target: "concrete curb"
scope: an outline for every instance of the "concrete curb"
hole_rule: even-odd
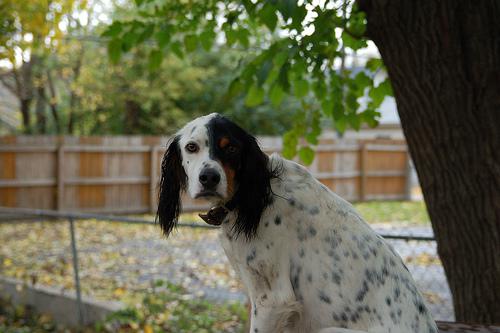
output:
[[[9,298],[14,305],[25,305],[32,306],[36,312],[51,315],[56,322],[70,327],[79,327],[78,306],[74,292],[62,291],[52,287],[38,285],[34,286],[19,280],[0,276],[0,297]],[[103,319],[109,314],[125,307],[122,303],[111,301],[99,301],[82,295],[84,322],[85,325],[91,324]]]

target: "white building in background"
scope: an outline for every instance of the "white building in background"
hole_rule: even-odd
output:
[[[21,121],[20,119],[19,104],[17,98],[6,88],[0,83],[0,135],[5,135],[9,134],[14,133],[19,129]]]

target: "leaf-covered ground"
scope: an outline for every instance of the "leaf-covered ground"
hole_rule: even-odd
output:
[[[247,309],[239,303],[214,304],[205,300],[194,299],[182,288],[158,280],[154,286],[154,292],[145,294],[142,300],[135,305],[123,309],[112,314],[102,321],[78,330],[70,329],[54,322],[49,315],[35,313],[30,307],[22,306],[14,306],[9,300],[0,298],[0,333],[33,333],[44,332],[67,333],[75,332],[84,333],[128,333],[132,332],[149,333],[157,332],[168,333],[190,333],[194,332],[211,333],[239,333],[244,331],[247,323]]]
[[[82,292],[104,300],[118,300],[131,304],[150,289],[153,281],[163,279],[187,288],[195,295],[200,296],[222,286],[229,293],[239,291],[241,287],[232,270],[228,268],[227,262],[217,240],[217,230],[179,228],[175,235],[167,240],[163,239],[159,228],[153,225],[136,225],[90,220],[76,222],[76,231]],[[37,223],[30,222],[1,225],[0,274],[38,284],[58,286],[65,290],[73,288],[73,271],[68,223],[63,221]]]
[[[138,225],[90,220],[76,222],[76,234],[80,265],[81,284],[83,293],[103,300],[118,300],[134,308],[140,307],[145,296],[150,294],[158,280],[166,281],[171,286],[180,286],[185,292],[182,297],[192,303],[205,298],[223,303],[228,300],[243,301],[242,286],[231,269],[217,239],[218,230],[179,228],[174,236],[167,240],[163,238],[158,227],[154,225]],[[0,224],[0,275],[18,278],[32,284],[43,284],[72,290],[74,283],[68,222],[62,221],[48,221],[40,223],[18,221],[10,224]],[[402,255],[424,292],[429,303],[435,306],[434,311],[446,310],[438,318],[450,320],[449,296],[441,265],[436,254],[435,244],[418,242],[391,241],[396,250]],[[391,202],[387,203],[358,203],[357,208],[369,221],[390,223],[376,225],[377,230],[387,233],[430,232],[425,207],[422,203]],[[192,221],[196,215],[184,215],[183,221]]]

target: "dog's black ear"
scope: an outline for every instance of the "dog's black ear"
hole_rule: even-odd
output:
[[[238,216],[234,228],[237,234],[243,233],[248,240],[254,237],[258,227],[264,209],[272,203],[271,179],[278,176],[278,172],[271,170],[268,164],[269,158],[260,148],[256,140],[253,136],[246,134],[243,144],[241,167],[237,172],[236,180],[239,185],[234,197]]]
[[[182,158],[179,143],[179,137],[176,135],[169,145],[162,161],[161,170],[161,177],[159,187],[159,200],[156,220],[160,225],[165,235],[168,236],[177,223],[179,214],[182,208],[181,201],[181,193],[186,187],[187,176],[182,165]]]

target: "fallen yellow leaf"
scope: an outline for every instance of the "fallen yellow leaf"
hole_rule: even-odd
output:
[[[4,266],[7,267],[11,266],[12,264],[12,260],[8,258],[5,258],[3,262]]]
[[[114,296],[118,297],[123,295],[125,292],[126,291],[122,288],[116,288],[113,293],[114,295]]]
[[[153,333],[153,330],[151,326],[147,324],[144,326],[144,333]]]

